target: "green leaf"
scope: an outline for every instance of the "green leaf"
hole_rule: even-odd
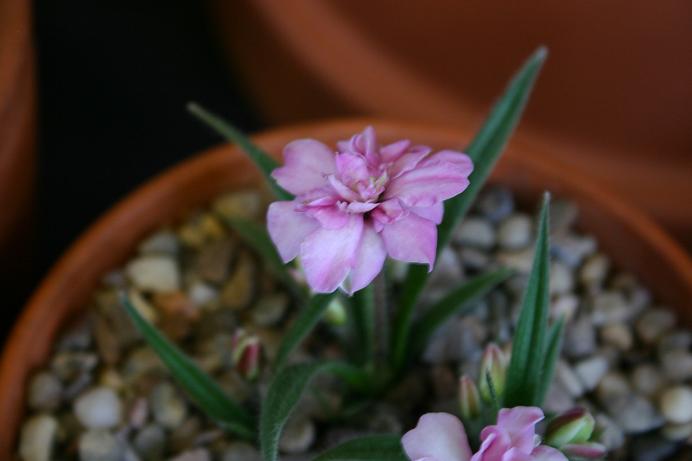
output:
[[[480,130],[473,139],[466,152],[474,162],[474,170],[469,179],[470,183],[467,189],[461,194],[445,202],[444,218],[438,227],[438,237],[437,250],[439,254],[449,241],[453,230],[467,212],[489,176],[520,119],[537,76],[547,55],[547,50],[541,47],[529,58],[510,82],[503,95],[493,108]],[[429,276],[426,266],[421,265],[411,265],[407,274],[395,322],[392,351],[395,365],[399,369],[406,361],[405,355],[414,309],[419,296]]]
[[[537,406],[541,385],[541,376],[544,363],[544,354],[546,350],[546,339],[549,304],[549,268],[550,264],[549,243],[549,210],[550,196],[546,193],[544,197],[538,225],[538,231],[532,268],[525,290],[518,322],[513,341],[512,354],[507,374],[504,404],[508,407],[524,405],[529,406]]]
[[[290,355],[315,327],[323,315],[329,304],[335,295],[335,293],[329,294],[315,294],[309,301],[307,306],[301,310],[298,316],[289,327],[282,340],[277,353],[274,366],[275,370],[280,370],[285,364]]]
[[[278,372],[270,384],[266,396],[261,405],[260,420],[260,447],[264,461],[276,461],[277,457],[278,445],[282,430],[294,408],[300,399],[307,385],[318,373],[331,372],[346,380],[351,386],[360,387],[366,384],[366,378],[361,371],[347,364],[340,362],[320,362],[294,365],[289,366]]]
[[[200,408],[205,413],[226,429],[246,439],[253,439],[256,435],[254,418],[246,410],[224,393],[211,377],[205,373],[189,358],[173,344],[168,341],[156,328],[144,319],[126,296],[122,294],[121,302],[137,328],[148,343],[167,367],[174,378]]]
[[[414,358],[422,353],[430,338],[435,332],[439,328],[453,316],[462,314],[476,306],[477,301],[488,294],[496,286],[506,280],[513,272],[507,268],[501,268],[494,271],[487,272],[461,284],[458,288],[451,291],[427,311],[414,325],[411,340],[411,354],[407,354]]]
[[[246,219],[236,217],[223,219],[228,225],[232,229],[254,250],[259,254],[262,259],[266,264],[267,269],[296,296],[300,299],[308,298],[306,289],[300,286],[291,275],[288,270],[288,266],[282,261],[265,227]]]
[[[374,435],[355,439],[348,441],[326,451],[313,460],[315,461],[407,461],[408,459],[403,450],[399,436],[393,435]]]
[[[255,144],[245,135],[241,131],[219,117],[193,102],[190,102],[187,107],[189,112],[205,123],[222,136],[229,141],[238,145],[246,153],[259,169],[277,198],[284,200],[292,200],[293,196],[278,185],[270,173],[279,166],[278,162],[272,157]]]
[[[353,295],[352,300],[353,305],[352,314],[354,318],[355,328],[357,336],[357,348],[360,352],[359,356],[361,364],[372,364],[375,357],[375,311],[374,288],[373,283]]]
[[[543,360],[541,379],[539,385],[537,400],[537,405],[542,406],[552,381],[556,363],[560,355],[563,334],[565,323],[564,317],[560,319],[550,326],[547,336],[547,345]]]

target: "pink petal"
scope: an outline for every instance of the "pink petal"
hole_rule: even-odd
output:
[[[397,197],[409,206],[429,206],[437,202],[442,201],[457,195],[465,190],[469,183],[468,178],[473,168],[470,158],[464,154],[452,151],[443,151],[426,158],[419,163],[416,168],[391,180],[385,193],[385,199]]]
[[[440,224],[442,220],[444,212],[444,206],[442,202],[439,202],[435,204],[427,207],[410,207],[409,210],[419,216],[429,220],[436,224]]]
[[[471,461],[504,461],[504,456],[511,448],[511,440],[508,434],[496,426],[486,426],[481,433],[481,446],[478,451],[474,454]]]
[[[348,186],[360,181],[367,181],[370,176],[366,159],[361,155],[348,152],[336,154],[336,167],[340,181]]]
[[[307,237],[301,246],[300,253],[301,262],[305,272],[307,282],[314,291],[320,293],[331,293],[344,281],[355,261],[357,248],[360,242],[363,229],[363,215],[348,215],[348,219],[345,225],[338,229],[319,228]]]
[[[287,262],[293,259],[298,255],[301,244],[309,234],[310,234],[319,228],[318,222],[304,213],[296,210],[297,203],[290,201],[273,202],[268,208],[267,217],[267,223],[269,234],[277,249],[283,261]]]
[[[271,174],[281,187],[296,195],[304,194],[316,188],[324,186],[327,182],[326,177],[334,173],[336,168],[333,152],[323,143],[310,139],[302,139],[291,142],[283,150],[284,166],[277,168]]]
[[[415,146],[415,147],[404,153],[390,166],[388,171],[391,178],[396,178],[407,172],[416,168],[419,163],[430,153],[432,149],[426,146]]]
[[[464,428],[459,419],[452,415],[445,413],[427,413],[420,418],[416,427],[405,434],[402,438],[402,444],[406,453],[411,460],[454,461],[469,461],[471,457],[471,451]]]
[[[378,144],[377,146],[376,135],[373,126],[368,126],[362,131],[364,132],[355,135],[348,141],[341,141],[337,142],[337,148],[340,153],[347,152],[364,156],[371,164],[379,163]]]
[[[396,160],[408,150],[411,144],[410,140],[400,140],[393,143],[387,145],[380,148],[380,155],[382,162],[390,163]]]
[[[314,207],[307,208],[306,213],[309,216],[317,220],[320,226],[326,229],[339,229],[346,225],[350,218],[349,214],[345,212],[336,205],[332,206]]]
[[[522,452],[530,453],[535,445],[535,425],[544,418],[543,411],[537,407],[516,407],[509,409],[503,409],[498,413],[497,426],[507,432],[510,436],[512,440],[512,446],[519,448]]]
[[[540,446],[535,448],[532,453],[531,461],[568,461],[568,459],[563,453],[556,449],[545,445]]]
[[[419,216],[414,213],[409,213],[408,215],[383,226],[381,234],[384,240],[385,246],[390,257],[405,262],[429,264],[429,271],[433,268],[436,256],[437,236],[437,227],[435,223]]]
[[[372,225],[366,224],[364,228],[359,247],[356,254],[356,259],[352,270],[348,278],[349,285],[346,291],[351,294],[369,285],[372,281],[381,271],[386,257],[386,252],[383,241],[380,235],[373,229]]]
[[[350,201],[354,201],[359,199],[359,195],[354,191],[346,185],[339,179],[335,175],[331,175],[327,178],[330,184],[336,192],[342,199]]]

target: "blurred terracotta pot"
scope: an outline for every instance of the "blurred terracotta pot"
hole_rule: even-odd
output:
[[[147,233],[180,217],[187,211],[203,205],[224,191],[256,186],[261,181],[256,171],[235,147],[221,146],[203,153],[164,173],[136,191],[99,220],[75,243],[46,277],[28,303],[5,348],[0,365],[0,436],[0,459],[11,459],[20,420],[24,409],[25,385],[31,370],[45,362],[60,326],[84,309],[91,293],[105,273],[124,262]],[[535,201],[544,189],[575,200],[580,205],[580,227],[597,236],[603,250],[612,256],[617,265],[626,267],[650,285],[660,299],[674,306],[687,324],[692,324],[692,311],[686,310],[692,295],[692,263],[681,249],[657,226],[634,209],[610,195],[597,184],[579,176],[567,175],[561,165],[552,161],[528,142],[514,143],[494,173],[493,181],[509,185],[523,198]],[[471,132],[416,124],[357,119],[291,127],[273,131],[254,137],[257,143],[276,156],[289,141],[305,137],[317,138],[330,144],[347,137],[372,123],[383,141],[407,138],[439,148],[464,145],[471,137]]]
[[[0,257],[9,258],[11,252],[13,257],[19,253],[18,240],[23,239],[25,244],[27,220],[31,212],[31,200],[33,193],[34,167],[35,105],[34,70],[30,7],[31,3],[27,0],[0,0],[0,211]]]
[[[270,120],[281,122],[354,112],[475,125],[491,100],[523,57],[540,44],[545,44],[552,52],[526,118],[529,131],[539,131],[549,150],[571,167],[598,178],[663,220],[684,237],[692,238],[692,213],[678,199],[692,196],[692,85],[692,59],[688,59],[692,37],[692,3],[684,0],[666,0],[655,2],[608,1],[557,2],[546,0],[519,2],[439,0],[434,2],[324,0],[297,0],[289,2],[266,0],[225,1],[213,0],[214,17],[234,65],[255,101]]]

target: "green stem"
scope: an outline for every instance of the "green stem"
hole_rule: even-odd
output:
[[[361,351],[359,358],[362,365],[367,369],[371,368],[374,364],[375,354],[375,302],[374,283],[355,293],[353,297],[353,312],[357,335],[358,346]]]
[[[425,285],[424,283],[408,283],[403,286],[403,290],[400,296],[392,333],[392,347],[391,351],[392,363],[395,370],[401,370],[407,361],[407,356],[409,339],[412,327],[414,312],[417,300]],[[421,265],[410,265],[406,281],[412,277],[416,278],[420,277],[422,278],[427,276],[427,266]]]

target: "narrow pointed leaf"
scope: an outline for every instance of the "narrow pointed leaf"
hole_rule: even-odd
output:
[[[547,344],[544,356],[541,378],[539,385],[537,400],[536,401],[538,406],[542,405],[552,382],[556,363],[560,355],[563,334],[565,323],[564,318],[562,318],[551,325],[547,335]]]
[[[233,229],[252,249],[256,251],[265,263],[268,270],[296,296],[301,299],[305,299],[307,295],[306,289],[300,286],[288,271],[289,266],[283,263],[265,227],[247,219],[237,218],[226,218],[225,221],[231,229]]]
[[[244,438],[250,439],[255,436],[255,425],[253,417],[246,410],[224,393],[211,377],[205,373],[189,358],[173,344],[166,339],[161,332],[143,318],[126,296],[122,296],[121,301],[133,322],[144,338],[167,367],[173,377],[203,412],[216,421],[226,429]]]
[[[327,372],[336,374],[352,386],[359,387],[364,385],[365,376],[357,369],[347,364],[340,362],[320,362],[294,365],[289,366],[278,372],[270,384],[265,398],[262,403],[260,415],[260,447],[264,461],[276,461],[278,454],[278,445],[282,430],[285,424],[309,383],[317,374]]]
[[[549,194],[545,193],[540,215],[532,269],[525,290],[518,322],[513,341],[512,354],[507,374],[505,400],[505,406],[510,407],[523,405],[530,406],[537,405],[539,396],[544,353],[546,349],[546,339],[549,302],[549,267],[550,263],[549,246]]]
[[[501,98],[492,109],[487,119],[466,150],[474,163],[474,170],[469,179],[469,187],[461,194],[445,202],[444,218],[438,227],[438,241],[437,250],[439,254],[449,241],[453,230],[467,212],[492,171],[510,137],[518,123],[529,98],[532,88],[547,55],[547,50],[541,47],[529,58],[517,74],[513,77]],[[403,365],[414,308],[420,294],[429,276],[426,265],[411,265],[407,274],[395,321],[393,343],[393,357],[395,366],[399,368]]]
[[[277,198],[284,200],[292,200],[293,196],[278,185],[271,175],[272,171],[279,166],[275,159],[256,145],[241,131],[222,119],[218,116],[210,112],[196,103],[189,103],[187,107],[190,112],[230,142],[237,144],[249,157],[259,169]]]
[[[440,327],[452,317],[464,313],[475,306],[478,300],[486,295],[499,284],[506,280],[513,272],[507,268],[500,269],[482,274],[462,284],[450,292],[427,311],[414,325],[411,339],[412,347],[410,356],[414,358],[421,354],[433,334]]]
[[[393,435],[374,435],[355,439],[345,442],[328,450],[317,457],[313,461],[407,461],[408,459],[403,450],[399,436]]]
[[[280,370],[285,364],[290,355],[300,344],[316,326],[324,314],[335,293],[330,294],[317,294],[310,298],[307,305],[300,312],[286,332],[279,346],[274,366],[275,370]]]

